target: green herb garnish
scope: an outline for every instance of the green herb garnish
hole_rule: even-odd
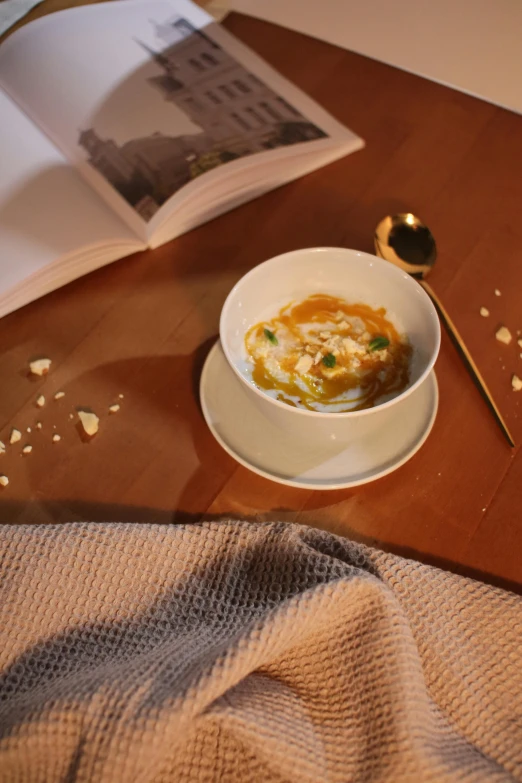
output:
[[[383,336],[377,336],[370,341],[368,347],[371,352],[378,350],[381,350],[387,347],[390,343],[389,339]]]
[[[336,358],[332,353],[328,353],[323,357],[322,361],[324,365],[328,368],[333,368],[336,364]]]
[[[270,330],[268,328],[264,328],[264,334],[267,339],[274,345],[278,345],[278,340],[274,333]]]

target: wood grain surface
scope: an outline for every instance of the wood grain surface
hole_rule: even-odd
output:
[[[385,65],[259,21],[232,14],[225,23],[228,28],[366,140],[366,149],[251,203],[159,249],[134,256],[88,276],[0,321],[0,439],[6,440],[13,425],[25,432],[24,440],[0,459],[11,482],[0,498],[1,522],[58,522],[75,519],[178,522],[220,517],[297,520],[518,590],[522,585],[522,459],[519,448],[509,449],[446,334],[436,368],[441,396],[438,419],[427,443],[405,467],[377,482],[351,491],[313,492],[291,489],[267,481],[238,466],[214,441],[201,416],[197,390],[202,364],[217,335],[220,310],[230,287],[251,267],[269,257],[294,248],[321,245],[352,247],[371,252],[374,227],[385,213],[410,210],[421,216],[437,237],[440,258],[430,280],[462,332],[518,443],[522,441],[522,393],[511,390],[511,373],[522,375],[522,347],[498,343],[493,335],[500,324],[522,330],[522,117]],[[69,416],[78,405],[90,406],[101,415],[100,433],[91,443],[84,443]],[[53,359],[53,371],[45,380],[29,381],[26,370],[29,357],[42,353]],[[120,413],[109,417],[107,408],[123,394]],[[41,411],[35,407],[35,397],[42,391],[49,401]],[[24,442],[34,445],[30,456],[19,456]],[[491,310],[489,319],[478,315],[481,305]],[[57,403],[51,399],[58,389],[67,395]],[[70,3],[47,1],[47,10]],[[61,434],[61,442],[52,444],[53,431]]]

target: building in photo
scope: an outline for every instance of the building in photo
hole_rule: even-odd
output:
[[[318,139],[327,135],[288,102],[246,69],[202,31],[196,30],[186,19],[178,18],[170,22],[155,26],[156,35],[166,46],[157,52],[141,42],[136,42],[146,50],[161,72],[147,80],[153,89],[158,90],[165,100],[172,103],[187,116],[201,131],[189,135],[171,136],[157,133],[145,138],[136,139],[119,146],[113,140],[100,138],[92,127],[80,133],[79,144],[87,151],[89,161],[146,220],[177,190],[204,171],[231,160],[286,145]]]

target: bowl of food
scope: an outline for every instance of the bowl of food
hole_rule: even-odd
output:
[[[300,438],[317,437],[338,440],[362,437],[394,416],[400,406],[407,405],[409,396],[430,374],[438,354],[440,343],[440,323],[432,302],[420,286],[407,274],[385,261],[367,253],[341,248],[310,248],[285,253],[256,266],[235,284],[223,306],[220,322],[220,338],[227,361],[251,400],[275,425]]]

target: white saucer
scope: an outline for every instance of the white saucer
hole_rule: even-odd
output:
[[[295,487],[320,490],[348,488],[371,482],[394,471],[411,458],[421,447],[432,429],[438,408],[438,387],[434,371],[410,396],[406,412],[399,410],[392,426],[386,425],[366,438],[348,444],[320,446],[311,442],[296,442],[265,418],[259,411],[229,366],[219,340],[207,356],[200,382],[200,397],[204,417],[213,435],[223,448],[238,462],[259,475],[279,483]]]

